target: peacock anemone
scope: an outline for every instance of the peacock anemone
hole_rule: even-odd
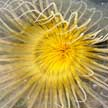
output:
[[[57,0],[9,0],[6,2],[0,1],[1,6],[0,11],[0,108],[99,108],[92,104],[98,105],[100,107],[104,108],[108,108],[108,95],[106,95],[108,90],[108,42],[108,18],[104,16],[102,12],[94,8],[88,8],[86,1],[82,0]]]

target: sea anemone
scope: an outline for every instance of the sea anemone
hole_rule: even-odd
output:
[[[77,1],[75,0],[70,1],[56,0],[34,0],[30,1],[24,0],[9,0],[6,2],[0,2],[3,5],[0,9],[0,108],[98,108],[97,106],[93,107],[91,101],[100,105],[104,108],[108,108],[107,104],[108,98],[105,94],[108,90],[108,48],[107,44],[108,38],[108,18],[103,16],[102,12],[94,8],[88,8],[86,2],[82,0]],[[18,107],[18,104],[23,102],[23,105]]]

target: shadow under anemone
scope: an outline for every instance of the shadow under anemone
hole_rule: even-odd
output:
[[[87,108],[95,108],[91,101],[93,99],[96,104],[102,106],[103,108],[107,108],[107,105],[105,99],[108,100],[104,94],[108,89],[108,84],[105,80],[107,79],[108,73],[108,47],[107,43],[108,39],[108,25],[107,27],[108,19],[103,16],[102,12],[98,10],[93,8],[89,9],[85,1],[67,1],[39,0],[28,1],[24,0],[8,0],[6,3],[2,2],[2,8],[0,8],[0,108],[13,108],[17,107],[22,108],[18,106],[20,102],[25,102],[21,105],[27,108],[78,108],[82,107]]]

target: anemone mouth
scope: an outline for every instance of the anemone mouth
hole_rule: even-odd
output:
[[[70,2],[68,8],[63,7],[63,1],[59,4],[58,2],[47,0],[43,1],[43,0],[30,1],[20,0],[15,0],[6,2],[0,10],[1,13],[0,18],[0,77],[1,75],[0,84],[0,104],[1,108],[14,108],[14,106],[22,97],[26,103],[26,108],[33,108],[37,107],[41,108],[80,108],[83,103],[83,106],[89,108],[93,106],[88,102],[88,96],[91,96],[93,98],[104,107],[107,108],[107,105],[103,101],[104,98],[106,98],[100,90],[104,97],[100,96],[90,85],[95,84],[100,88],[106,91],[108,90],[108,84],[104,80],[108,74],[108,49],[107,42],[108,38],[107,23],[108,19],[103,17],[102,12],[94,9],[88,9],[86,3],[82,1],[77,2],[73,1]]]

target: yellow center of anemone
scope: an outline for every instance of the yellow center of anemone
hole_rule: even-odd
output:
[[[42,65],[42,69],[43,67],[46,71],[47,69],[47,74],[52,73],[51,75],[55,75],[56,73],[56,75],[60,73],[62,74],[66,71],[67,71],[71,63],[71,59],[74,59],[75,52],[74,48],[72,48],[71,44],[69,44],[67,40],[66,41],[65,36],[61,36],[61,37],[55,34],[50,34],[52,35],[48,37],[43,39],[39,44],[40,44],[38,48],[37,50],[36,48],[36,61],[37,61]],[[39,52],[39,56],[38,54]]]
[[[25,51],[29,53],[29,55],[23,57],[23,59],[27,60],[29,65],[32,67],[28,75],[32,75],[33,79],[33,81],[37,81],[38,80],[47,82],[47,83],[51,81],[53,83],[59,81],[63,82],[63,78],[66,82],[67,79],[79,80],[79,76],[87,75],[90,73],[87,71],[83,69],[85,68],[81,66],[81,62],[82,63],[85,61],[89,63],[89,61],[86,56],[89,55],[90,48],[88,45],[94,40],[89,40],[84,38],[88,36],[88,37],[93,35],[94,34],[90,34],[86,36],[83,36],[83,32],[87,29],[87,24],[83,25],[79,27],[75,24],[77,23],[76,16],[72,26],[70,30],[69,27],[69,25],[67,21],[63,20],[61,16],[59,15],[57,16],[50,18],[52,19],[48,19],[45,21],[41,20],[40,22],[36,23],[32,26],[25,27],[25,30],[28,36],[29,37],[23,38],[26,36],[22,36],[25,34],[20,34],[20,37],[29,43],[27,43],[27,46],[25,46]],[[93,47],[92,50],[93,52]],[[29,70],[24,70],[27,71]]]
[[[42,76],[42,80],[50,80],[54,82],[54,78],[56,81],[61,80],[62,82],[62,79],[67,80],[67,77],[71,77],[72,75],[76,77],[78,73],[74,72],[77,70],[75,70],[76,66],[75,66],[77,62],[76,60],[80,58],[86,50],[86,46],[85,48],[85,50],[83,45],[87,43],[85,40],[84,44],[82,39],[78,39],[82,32],[81,33],[82,28],[76,28],[74,29],[70,32],[64,27],[61,26],[61,23],[58,27],[52,28],[54,29],[44,31],[41,35],[39,33],[38,35],[39,39],[34,39],[34,47],[33,54],[34,54],[33,58],[35,62],[36,66],[37,67],[39,68],[41,76]],[[37,68],[34,67],[35,72],[37,73]],[[34,34],[34,36],[36,35],[38,34]],[[35,78],[34,79],[35,81]]]

